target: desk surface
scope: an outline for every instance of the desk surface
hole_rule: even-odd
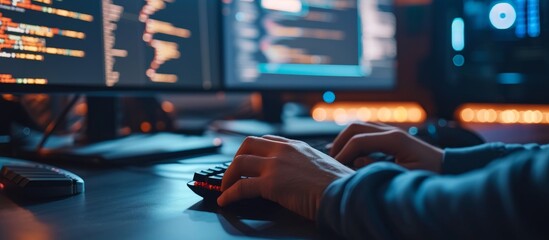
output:
[[[0,193],[0,239],[31,239],[35,240],[50,239],[220,239],[251,238],[320,238],[314,223],[298,216],[278,206],[243,206],[245,205],[224,209],[205,203],[187,187],[186,183],[192,179],[194,172],[231,160],[230,155],[213,155],[209,156],[174,161],[146,166],[111,169],[88,169],[65,167],[80,175],[86,182],[86,193],[59,200],[43,202],[29,202],[10,199]]]
[[[243,138],[227,140],[223,150],[224,155],[214,155],[178,160],[146,166],[109,169],[90,169],[71,167],[64,167],[82,176],[86,183],[86,193],[57,201],[37,202],[14,201],[0,193],[0,239],[16,240],[21,239],[45,240],[54,239],[206,239],[272,238],[309,239],[323,238],[333,239],[333,236],[320,235],[313,222],[304,219],[278,206],[255,205],[251,206],[245,205],[222,209],[205,203],[187,187],[186,183],[192,179],[194,172],[205,169],[230,160]],[[482,126],[478,129],[480,133],[490,133],[490,126]],[[527,133],[528,141],[532,141],[533,134]],[[489,135],[482,134],[490,141]],[[524,127],[519,126],[522,133]]]

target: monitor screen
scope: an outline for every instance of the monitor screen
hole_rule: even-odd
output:
[[[335,89],[390,89],[396,84],[396,20],[393,11],[393,0],[263,0],[259,1],[237,0],[225,0],[223,7],[225,84],[228,89],[310,89],[314,90]]]
[[[0,81],[2,88],[7,89],[8,84],[17,85],[33,85],[33,91],[42,91],[60,87],[85,89],[134,89],[139,90],[162,89],[178,90],[215,89],[220,85],[214,80],[218,78],[218,39],[216,27],[218,10],[216,1],[186,0],[127,1],[123,0],[77,1],[26,0],[0,1]]]

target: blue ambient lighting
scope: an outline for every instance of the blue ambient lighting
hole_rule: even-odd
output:
[[[527,0],[516,0],[517,9],[517,18],[518,20],[515,31],[517,37],[522,38],[526,37],[526,10],[525,1]]]
[[[452,46],[455,51],[461,51],[464,49],[465,45],[465,27],[464,20],[461,18],[455,18],[452,23]]]
[[[262,63],[258,65],[258,71],[263,74],[270,74],[293,75],[320,76],[328,76],[351,77],[363,77],[367,75],[360,66],[356,65],[325,65],[319,64],[315,65],[307,64],[282,64]]]
[[[524,81],[524,77],[523,74],[517,73],[502,73],[497,76],[497,79],[500,84],[509,85],[519,84],[523,82]]]
[[[490,21],[493,27],[497,29],[503,30],[511,28],[515,24],[517,17],[517,13],[515,9],[511,4],[507,3],[499,3],[494,5],[490,11],[489,16]]]
[[[336,97],[335,93],[331,91],[328,91],[323,94],[323,98],[324,102],[328,103],[330,104],[335,102],[336,98]]]
[[[418,134],[419,130],[417,127],[410,127],[408,131],[409,134],[414,136]]]
[[[465,59],[463,55],[458,54],[453,57],[453,61],[454,65],[458,67],[462,67],[464,64],[465,63]]]
[[[540,35],[540,17],[539,10],[540,6],[539,5],[539,0],[528,0],[528,35],[531,37],[539,37]]]

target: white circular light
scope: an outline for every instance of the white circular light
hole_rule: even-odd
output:
[[[503,30],[511,28],[514,24],[516,22],[517,14],[515,9],[511,4],[507,3],[499,3],[494,5],[490,11],[489,16],[490,21],[493,26],[497,29]]]

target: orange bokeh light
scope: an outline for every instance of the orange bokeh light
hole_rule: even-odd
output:
[[[141,131],[145,133],[147,133],[151,131],[152,130],[152,126],[151,123],[147,122],[142,122],[140,126]]]
[[[426,120],[426,112],[419,104],[411,102],[390,102],[386,103],[352,102],[348,103],[342,102],[331,104],[317,104],[312,110],[312,116],[315,121],[334,121],[339,124],[346,124],[355,121],[362,121],[366,122],[371,121],[397,123],[420,123]]]
[[[175,111],[175,107],[173,103],[169,101],[164,101],[161,106],[164,112],[171,113]]]
[[[549,105],[524,105],[502,104],[464,104],[456,111],[456,115],[461,122],[470,123],[489,123],[512,124],[549,124]]]

